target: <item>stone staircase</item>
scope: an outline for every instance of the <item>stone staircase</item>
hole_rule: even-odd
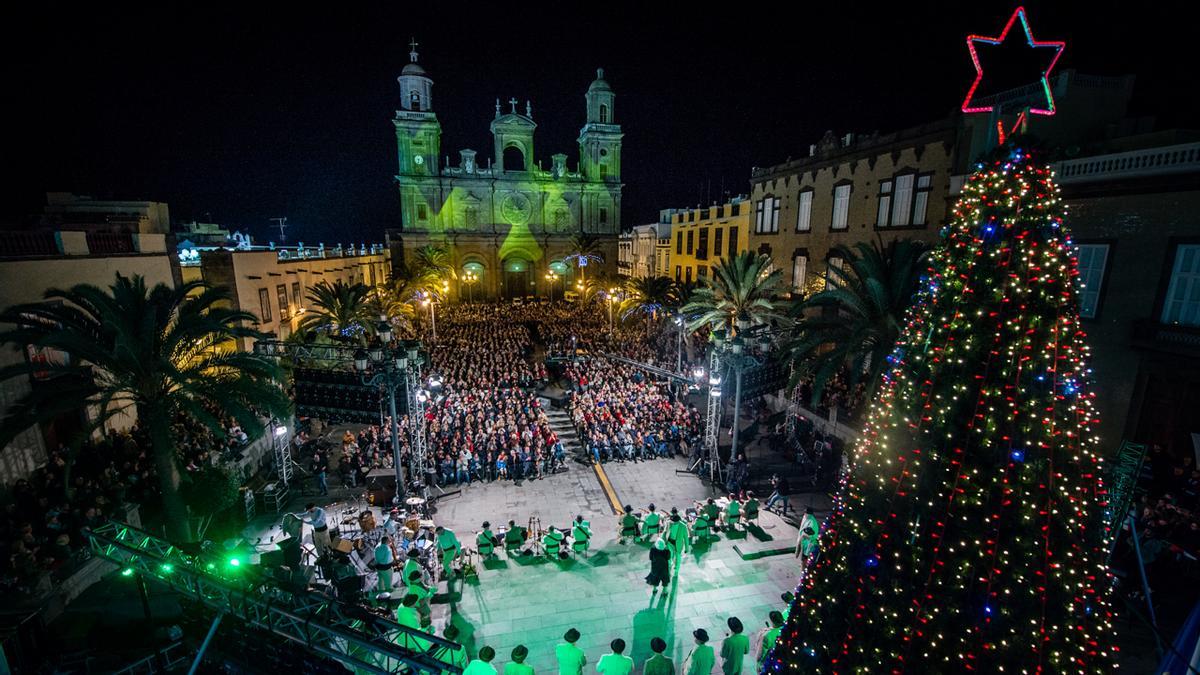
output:
[[[576,459],[587,462],[586,453],[568,412],[560,408],[553,407],[549,399],[539,396],[539,402],[546,414],[551,428],[557,435],[559,439],[563,444],[566,455],[568,459],[567,466],[571,465],[570,459]]]

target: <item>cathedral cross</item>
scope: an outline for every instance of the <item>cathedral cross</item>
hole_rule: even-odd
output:
[[[515,98],[510,98],[509,102],[511,107],[512,114],[516,114],[516,107],[518,102]]]
[[[418,55],[416,50],[419,44],[413,36],[410,41],[410,57],[411,61],[415,63]]]

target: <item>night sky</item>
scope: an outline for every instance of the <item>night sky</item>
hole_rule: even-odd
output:
[[[443,128],[442,154],[457,164],[458,148],[476,148],[483,166],[492,153],[489,127],[495,98],[533,100],[536,158],[548,168],[551,154],[564,151],[574,169],[586,88],[601,66],[616,93],[616,116],[624,131],[625,225],[653,222],[659,208],[686,206],[747,190],[750,169],[801,156],[826,131],[884,132],[944,117],[957,107],[974,75],[964,43],[966,33],[995,34],[1015,5],[999,2],[941,3],[792,3],[766,10],[763,3],[737,3],[719,11],[678,4],[690,16],[648,15],[650,3],[627,5],[592,3],[578,13],[514,4],[514,15],[478,13],[463,5],[429,2],[441,11],[408,9],[413,3],[392,2],[357,11],[291,4],[269,9],[204,2],[182,10],[161,4],[140,14],[108,2],[77,6],[53,2],[24,16],[8,15],[0,38],[6,178],[0,203],[0,225],[12,227],[40,210],[46,190],[72,191],[104,197],[167,201],[176,222],[200,218],[269,238],[271,217],[288,216],[291,241],[382,241],[382,229],[398,225],[398,200],[392,185],[396,155],[391,117],[400,100],[395,79],[406,62],[410,35],[419,41],[420,62],[434,80],[434,104]],[[1177,45],[1192,41],[1192,25],[1169,3],[1027,3],[1035,37],[1069,42],[1059,66],[1087,73],[1139,75],[1132,115],[1157,115],[1160,127],[1199,127],[1200,110],[1190,68],[1197,60]]]

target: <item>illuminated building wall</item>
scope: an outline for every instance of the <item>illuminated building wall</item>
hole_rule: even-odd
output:
[[[479,275],[473,297],[549,296],[552,283],[570,283],[570,278],[553,282],[545,278],[550,265],[569,254],[571,236],[584,233],[601,237],[606,269],[616,269],[616,241],[621,223],[621,128],[615,121],[614,94],[600,69],[586,94],[586,120],[578,137],[579,155],[574,171],[569,167],[566,154],[553,155],[548,169],[536,159],[534,141],[536,126],[531,102],[497,101],[490,128],[494,139],[491,158],[483,160],[474,149],[459,149],[457,166],[443,160],[441,127],[433,107],[431,78],[418,63],[415,50],[399,78],[401,105],[394,118],[398,151],[397,185],[402,207],[401,232],[388,235],[401,241],[393,250],[393,256],[430,244],[446,246],[460,277],[467,268]],[[451,279],[451,291],[465,297],[468,289]]]
[[[728,203],[704,208],[674,210],[671,215],[671,226],[668,255],[669,277],[683,283],[692,283],[709,276],[722,259],[731,257],[747,249],[749,239],[750,203],[743,197],[736,197]]]

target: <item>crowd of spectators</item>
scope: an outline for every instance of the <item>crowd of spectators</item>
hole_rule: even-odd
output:
[[[28,595],[42,591],[57,578],[74,570],[75,564],[86,558],[84,530],[121,514],[124,503],[138,504],[144,511],[155,512],[160,502],[159,485],[147,433],[136,425],[127,432],[110,431],[101,439],[85,443],[73,453],[63,444],[50,452],[46,464],[12,485],[0,517],[0,589]],[[225,438],[218,438],[209,428],[193,420],[179,417],[171,427],[182,466],[189,473],[235,458],[249,440],[248,434],[232,423],[225,423]]]
[[[1169,636],[1173,628],[1181,624],[1200,596],[1196,589],[1200,574],[1200,473],[1192,456],[1171,455],[1161,445],[1152,445],[1148,452],[1139,484],[1139,493],[1134,512],[1141,555],[1152,597],[1162,626]],[[1146,600],[1137,568],[1137,555],[1127,522],[1118,538],[1113,561],[1114,568],[1123,579],[1122,588],[1137,606],[1143,606]]]

